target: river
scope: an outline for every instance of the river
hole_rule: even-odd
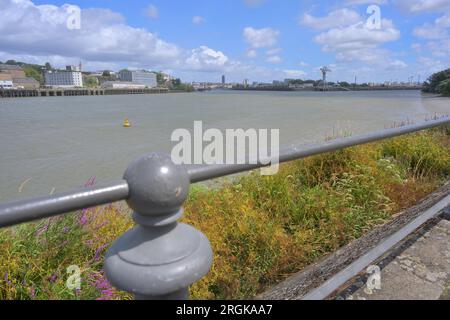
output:
[[[423,96],[417,91],[379,91],[357,92],[259,92],[213,91],[204,93],[189,93],[150,95],[97,96],[0,99],[0,202],[64,191],[82,185],[92,177],[105,182],[121,178],[126,167],[135,158],[146,153],[156,151],[170,152],[174,144],[170,140],[173,130],[180,128],[192,129],[195,120],[202,120],[206,128],[230,129],[267,128],[280,129],[280,139],[282,146],[294,143],[306,143],[320,141],[334,132],[345,130],[357,134],[383,129],[395,121],[411,120],[420,121],[436,113],[440,115],[450,113],[450,98]],[[122,125],[125,118],[129,118],[132,126],[126,130]]]

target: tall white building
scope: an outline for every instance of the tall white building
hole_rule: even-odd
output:
[[[155,73],[143,70],[129,71],[131,70],[123,70],[119,72],[119,79],[122,81],[145,85],[147,87],[152,88],[157,86],[157,78]]]
[[[60,71],[46,71],[44,75],[45,85],[47,86],[67,88],[74,87],[83,87],[83,81],[82,74],[79,68],[72,66],[66,66],[66,70]]]

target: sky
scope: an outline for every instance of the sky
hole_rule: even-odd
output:
[[[327,65],[332,71],[329,75],[329,81],[366,82],[407,81],[411,76],[415,81],[426,79],[431,73],[450,67],[450,0],[277,0],[193,0],[189,1],[171,0],[130,1],[116,0],[0,0],[0,62],[10,59],[41,64],[48,62],[57,67],[83,62],[83,70],[94,71],[110,69],[135,68],[166,72],[185,81],[205,81],[220,82],[224,73],[228,82],[257,81],[266,82],[288,78],[320,79],[320,66]]]

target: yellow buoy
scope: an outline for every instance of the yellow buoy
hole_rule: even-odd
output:
[[[131,125],[128,118],[127,117],[124,121],[123,127],[124,126],[126,128],[132,127],[131,126]]]

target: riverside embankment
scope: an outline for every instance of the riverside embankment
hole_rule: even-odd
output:
[[[37,97],[57,97],[80,96],[124,95],[127,94],[150,94],[167,93],[170,91],[166,88],[158,88],[136,89],[114,89],[92,88],[56,88],[54,89],[42,88],[40,89],[0,89],[0,98],[14,98]]]

